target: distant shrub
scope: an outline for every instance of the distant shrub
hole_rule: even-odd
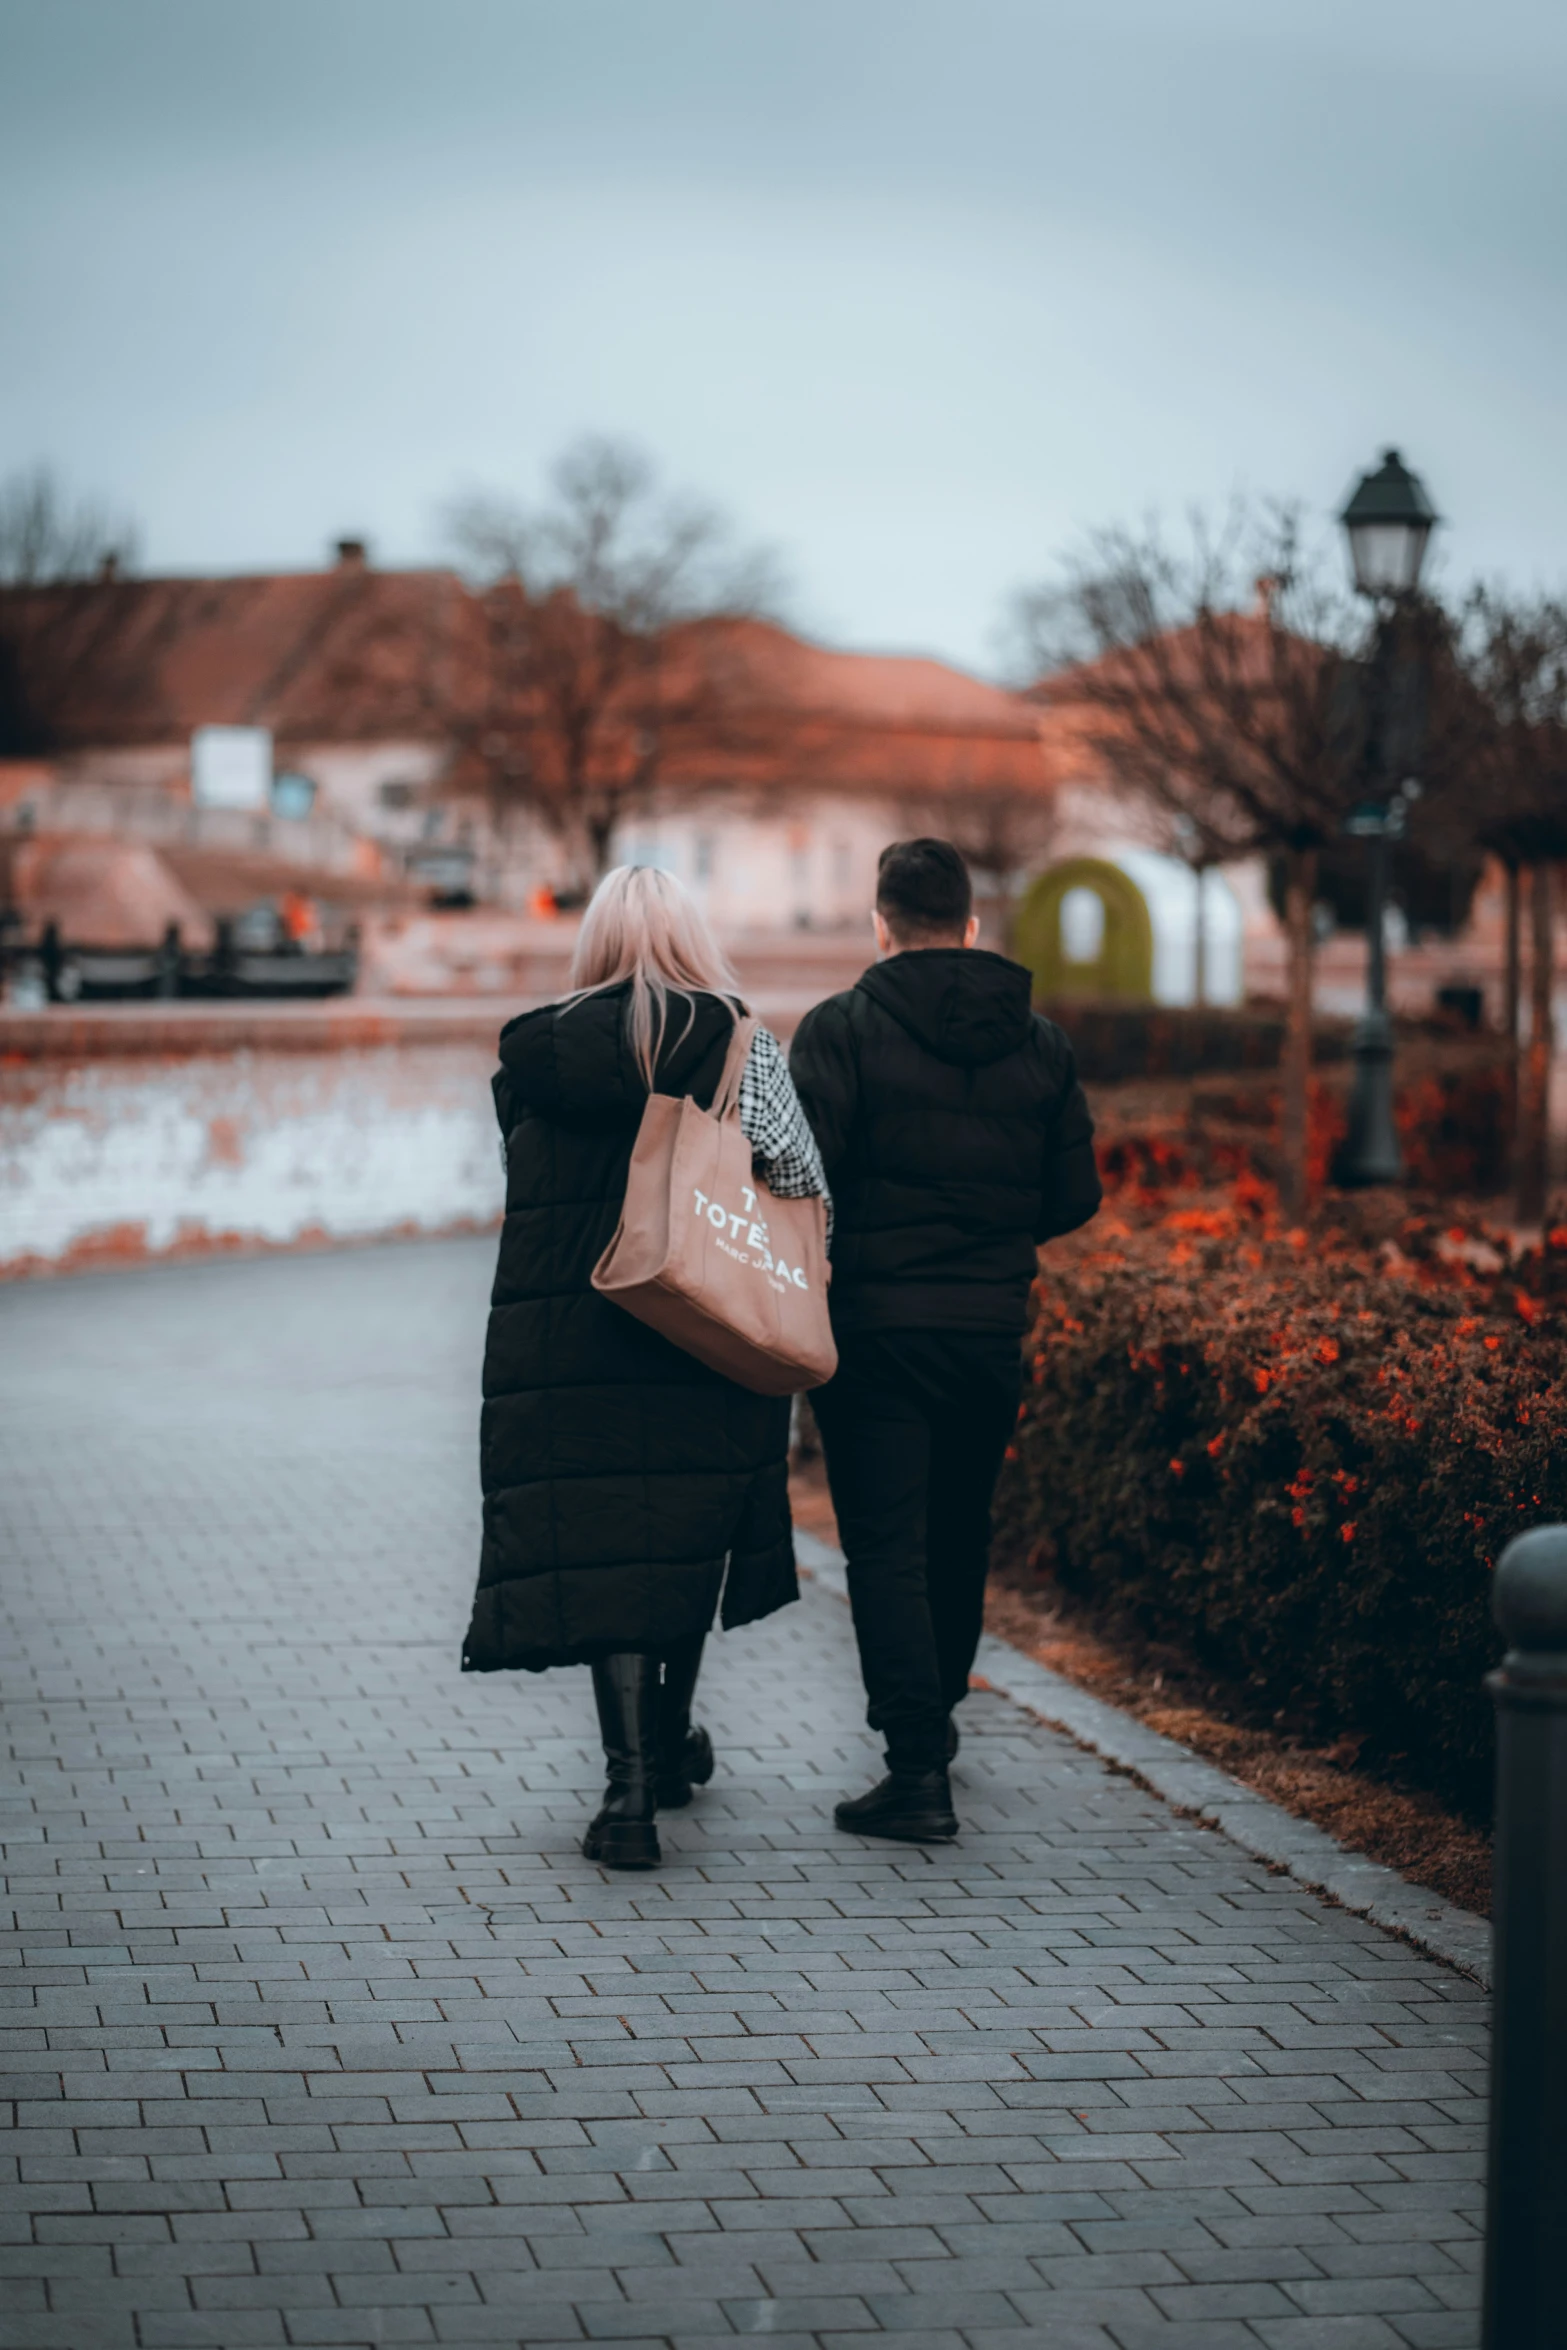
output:
[[[1090,1084],[1225,1071],[1270,1070],[1279,1065],[1284,1035],[1283,1012],[1275,1009],[1164,1006],[1145,1003],[1068,998],[1041,1001],[1038,1007],[1065,1029],[1073,1044],[1081,1076]],[[1321,1024],[1313,1042],[1317,1060],[1341,1058],[1346,1048],[1346,1028],[1343,1022]]]
[[[1476,1198],[1496,1195],[1507,1188],[1511,1172],[1514,1103],[1510,1071],[1502,1061],[1493,1060],[1424,1075],[1397,1089],[1395,1115],[1410,1185],[1435,1194]]]
[[[1129,1191],[1148,1203],[1181,1188],[1193,1190],[1242,1175],[1268,1186],[1275,1173],[1279,1100],[1276,1088],[1263,1083],[1233,1090],[1212,1082],[1165,1112],[1164,1121],[1112,1127],[1102,1139],[1098,1158],[1108,1189]],[[1409,1074],[1395,1089],[1395,1119],[1404,1156],[1406,1189],[1414,1193],[1475,1201],[1506,1190],[1511,1170],[1513,1099],[1510,1071],[1500,1059],[1472,1055],[1449,1066],[1429,1067]],[[1331,1077],[1313,1075],[1309,1096],[1308,1181],[1314,1198],[1330,1187],[1335,1159],[1347,1129],[1349,1079],[1340,1071]]]

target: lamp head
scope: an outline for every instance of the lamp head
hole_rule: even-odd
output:
[[[1406,467],[1396,449],[1387,449],[1379,468],[1362,476],[1339,518],[1348,536],[1355,586],[1360,593],[1377,600],[1412,595],[1418,584],[1431,534],[1440,518],[1419,477]]]

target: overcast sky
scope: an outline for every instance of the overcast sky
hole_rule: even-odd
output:
[[[782,554],[800,624],[830,639],[993,665],[1003,599],[1089,525],[1255,488],[1331,508],[1384,442],[1397,441],[1447,515],[1446,570],[1567,584],[1567,7],[1559,0],[745,0],[741,0],[0,0],[0,471],[39,458],[139,515],[148,568],[232,570],[312,565],[337,533],[364,532],[388,563],[438,556],[442,504],[474,485],[536,492],[549,457],[583,428],[629,435]]]

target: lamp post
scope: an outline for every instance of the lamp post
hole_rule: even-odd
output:
[[[1387,1010],[1384,924],[1389,842],[1402,836],[1407,807],[1420,791],[1412,770],[1419,753],[1422,722],[1420,669],[1404,643],[1403,619],[1416,594],[1429,540],[1439,518],[1419,478],[1389,448],[1379,469],[1362,477],[1340,517],[1347,536],[1355,587],[1377,607],[1376,639],[1366,675],[1368,796],[1353,812],[1345,829],[1368,842],[1367,909],[1368,964],[1367,1005],[1353,1038],[1355,1069],[1347,1135],[1333,1171],[1338,1183],[1359,1188],[1398,1181],[1403,1170],[1393,1106],[1393,1034]]]

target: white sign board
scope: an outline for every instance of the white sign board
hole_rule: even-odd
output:
[[[192,796],[196,806],[265,812],[269,806],[272,775],[272,738],[268,728],[210,725],[195,729],[191,739]]]

